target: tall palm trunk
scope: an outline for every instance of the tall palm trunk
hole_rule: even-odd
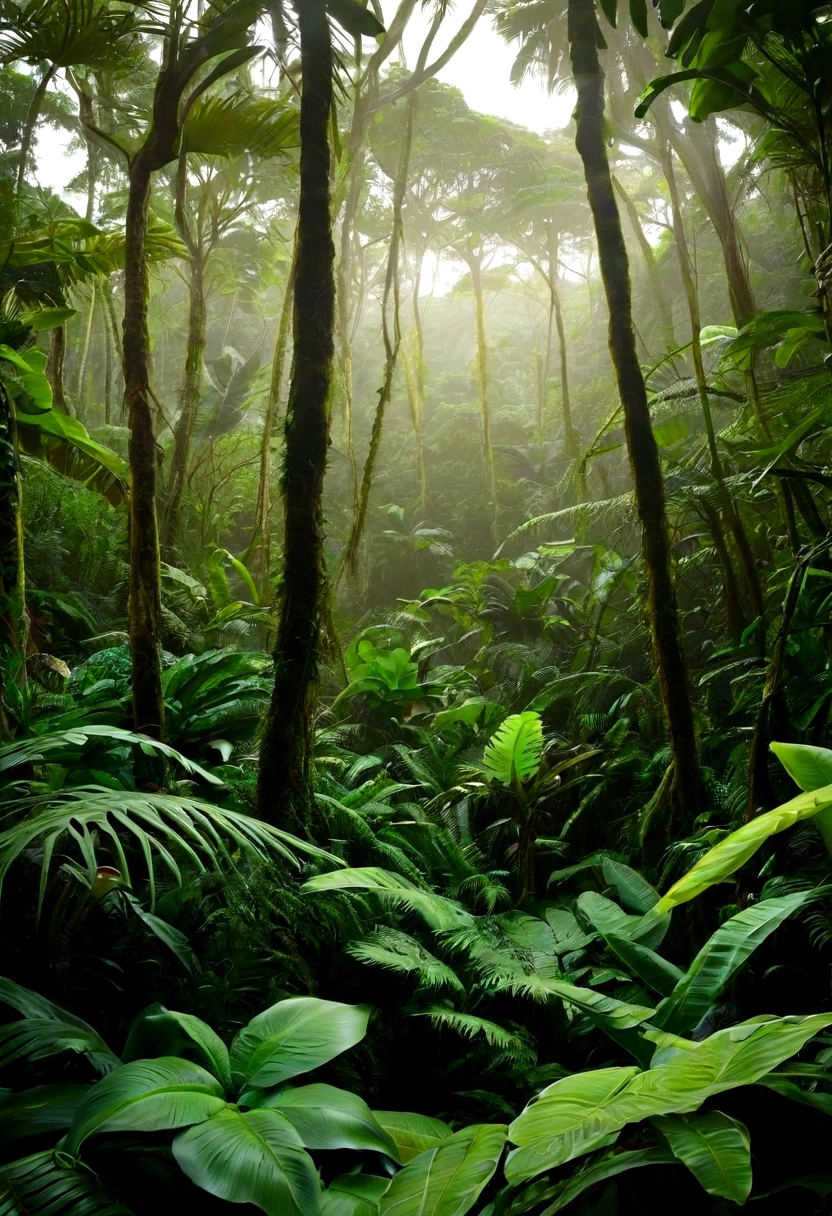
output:
[[[667,720],[674,765],[675,795],[686,829],[703,807],[698,752],[686,664],[682,650],[665,507],[664,485],[643,376],[638,362],[633,325],[628,259],[612,183],[604,134],[604,82],[598,54],[598,31],[594,0],[569,0],[568,27],[573,77],[578,92],[576,145],[583,164],[597,239],[602,277],[609,310],[609,343],[624,414],[626,442],[634,481],[636,506],[641,528],[643,558],[648,590],[648,611],[657,673]]]
[[[125,229],[123,360],[126,410],[130,432],[129,459],[131,482],[129,521],[130,567],[129,582],[129,630],[132,665],[132,702],[135,728],[160,739],[165,729],[159,646],[161,610],[160,581],[160,559],[156,510],[157,456],[150,399],[148,348],[148,286],[145,250],[152,169],[150,157],[144,148],[138,152],[131,163]]]
[[[335,293],[333,240],[331,231],[328,128],[332,98],[332,55],[331,34],[323,0],[306,0],[297,7],[301,52],[300,173],[296,271],[294,289],[294,360],[286,413],[283,479],[284,509],[284,565],[278,629],[274,652],[275,682],[261,745],[257,803],[261,818],[307,829],[312,815],[311,760],[321,624],[326,595],[322,497],[329,439],[328,401],[334,346]]]
[[[189,312],[185,362],[180,399],[180,410],[174,429],[174,442],[168,486],[168,495],[164,518],[163,546],[167,555],[173,554],[178,541],[180,514],[193,433],[201,394],[203,361],[205,352],[207,323],[204,284],[204,261],[199,251],[191,255],[189,283]]]

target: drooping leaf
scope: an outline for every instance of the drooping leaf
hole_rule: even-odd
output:
[[[110,1072],[120,1065],[120,1061],[94,1029],[86,1022],[34,992],[22,987],[13,981],[3,977],[0,981],[0,1002],[10,1006],[23,1015],[23,1020],[0,1027],[0,1067],[20,1059],[37,1061],[68,1050],[85,1055],[100,1074]]]
[[[415,939],[397,930],[379,927],[372,935],[356,941],[350,942],[346,949],[350,956],[364,963],[380,965],[398,973],[415,975],[426,987],[449,987],[460,991],[463,985],[452,969],[431,954]]]
[[[360,1042],[365,1035],[370,1011],[368,1006],[355,1006],[309,997],[298,997],[281,1001],[255,1017],[235,1037],[231,1050],[231,1069],[242,1073],[249,1085],[261,1087],[276,1085],[302,1073],[317,1068]]]
[[[316,1216],[320,1206],[320,1184],[314,1164],[303,1148],[299,1136],[289,1121],[277,1111],[264,1109],[244,1112],[228,1107],[173,1139],[173,1154],[184,1173],[198,1186],[212,1194],[233,1203],[253,1203],[271,1216]]]
[[[142,1013],[132,1024],[123,1053],[123,1062],[167,1056],[186,1057],[193,1054],[197,1062],[213,1074],[227,1091],[231,1085],[231,1073],[228,1049],[210,1026],[193,1015],[171,1011],[157,1004]]]
[[[66,1151],[75,1157],[87,1137],[106,1131],[152,1131],[189,1126],[201,1122],[225,1107],[226,1103],[220,1082],[196,1064],[174,1057],[163,1057],[156,1060],[139,1060],[123,1065],[93,1086],[79,1105],[64,1145]]]
[[[398,1160],[405,1164],[428,1149],[437,1146],[452,1135],[452,1129],[446,1124],[437,1119],[419,1114],[403,1112],[374,1111],[373,1114],[385,1133],[392,1139],[396,1147]]]
[[[317,1083],[299,1087],[286,1087],[274,1092],[260,1095],[252,1094],[248,1103],[244,1094],[239,1101],[259,1109],[269,1108],[280,1111],[294,1127],[305,1147],[312,1150],[345,1149],[381,1152],[398,1161],[396,1145],[390,1136],[385,1132],[364,1100],[357,1095],[330,1085]]]
[[[580,1170],[560,1185],[554,1201],[546,1207],[543,1216],[554,1216],[565,1209],[588,1189],[630,1170],[653,1165],[664,1165],[673,1164],[676,1159],[670,1151],[660,1148],[648,1148],[614,1153],[609,1156],[605,1156]]]
[[[510,1183],[520,1183],[603,1145],[625,1125],[661,1115],[695,1112],[709,1097],[735,1087],[754,1083],[802,1048],[811,1037],[832,1023],[832,1015],[762,1019],[753,1019],[717,1032],[701,1042],[693,1042],[655,1031],[647,1031],[647,1036],[660,1044],[650,1069],[613,1068],[581,1073],[554,1083],[527,1107],[509,1128],[509,1139],[518,1147],[507,1160],[506,1177]]]
[[[673,990],[659,1006],[653,1021],[655,1025],[675,1034],[691,1032],[699,1023],[729,980],[757,947],[771,935],[787,918],[806,905],[816,894],[811,891],[802,891],[762,901],[747,908],[723,923],[708,940]]]
[[[395,1176],[380,1201],[380,1216],[463,1216],[472,1208],[480,1194],[495,1172],[505,1144],[506,1130],[505,1125],[480,1125],[465,1128],[415,1158]]]
[[[661,1116],[650,1120],[667,1140],[675,1156],[688,1167],[707,1192],[744,1204],[750,1193],[752,1181],[749,1135],[746,1126],[717,1110],[698,1114]]]

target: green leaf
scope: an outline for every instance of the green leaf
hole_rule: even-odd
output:
[[[662,915],[678,905],[688,901],[718,882],[722,882],[748,861],[767,839],[803,820],[816,815],[832,805],[832,784],[817,790],[804,792],[788,802],[755,818],[727,836],[704,856],[663,896],[650,915]]]
[[[396,1145],[390,1136],[385,1132],[364,1100],[357,1095],[326,1084],[312,1084],[297,1088],[289,1087],[262,1096],[251,1094],[259,1100],[246,1102],[247,1095],[241,1095],[240,1103],[260,1109],[266,1108],[279,1110],[294,1127],[306,1148],[316,1150],[345,1149],[381,1152],[398,1161]]]
[[[807,1017],[757,1018],[719,1031],[699,1043],[648,1030],[646,1036],[659,1044],[651,1069],[609,1068],[565,1078],[544,1090],[509,1127],[509,1139],[518,1146],[507,1160],[506,1177],[511,1184],[520,1183],[604,1145],[627,1124],[662,1115],[695,1111],[711,1096],[736,1087],[752,1084],[800,1050],[811,1037],[832,1023],[832,1013]]]
[[[370,936],[350,943],[346,948],[348,954],[361,962],[383,966],[397,973],[414,974],[425,987],[439,987],[446,986],[461,992],[463,985],[452,969],[431,954],[415,939],[397,930],[381,927]]]
[[[752,1182],[749,1135],[746,1126],[717,1110],[704,1113],[685,1116],[672,1115],[655,1118],[651,1121],[667,1140],[675,1156],[687,1166],[708,1193],[744,1204],[750,1193]]]
[[[79,1106],[63,1147],[75,1157],[86,1138],[105,1131],[154,1131],[191,1125],[207,1119],[226,1105],[221,1085],[213,1076],[196,1064],[173,1057],[163,1057],[157,1060],[138,1060],[122,1066],[92,1087]]]
[[[376,867],[357,867],[317,875],[304,883],[301,889],[303,893],[317,893],[336,890],[371,890],[384,902],[397,906],[403,906],[419,913],[432,929],[443,931],[471,925],[475,919],[457,902],[421,888],[404,877]]]
[[[205,1023],[193,1015],[167,1010],[163,1005],[154,1005],[139,1016],[132,1025],[123,1053],[123,1062],[165,1056],[184,1057],[191,1054],[218,1079],[227,1092],[231,1086],[231,1074],[228,1050],[217,1034]]]
[[[5,1216],[28,1216],[35,1213],[65,1216],[134,1216],[133,1212],[116,1201],[108,1192],[99,1178],[87,1169],[72,1169],[57,1158],[52,1149],[0,1166],[0,1212]]]
[[[351,35],[355,38],[365,37],[379,37],[385,33],[384,27],[371,10],[354,0],[326,0],[326,7],[331,16]]]
[[[76,310],[68,307],[45,308],[25,314],[21,319],[24,324],[28,324],[34,332],[41,332],[60,327],[77,314]]]
[[[610,948],[630,970],[651,988],[663,996],[668,997],[684,977],[684,973],[680,969],[651,950],[615,932],[603,935]]]
[[[617,23],[617,0],[599,0],[601,8],[606,18],[612,27],[615,28]]]
[[[478,1125],[465,1128],[414,1159],[393,1178],[380,1203],[380,1216],[462,1216],[470,1210],[496,1170],[505,1144],[506,1130],[505,1125]]]
[[[757,947],[771,935],[786,919],[816,896],[816,891],[802,891],[762,901],[747,908],[722,924],[705,944],[672,992],[659,1006],[653,1021],[655,1025],[672,1033],[682,1034],[693,1030],[706,1014],[727,982]]]
[[[794,782],[804,791],[813,791],[828,786],[832,786],[832,750],[808,745],[781,743],[770,743],[770,750],[775,754]]]
[[[650,910],[658,900],[659,894],[637,871],[617,860],[608,856],[602,856],[600,865],[605,882],[617,889],[619,897],[625,909],[632,913],[643,914]]]
[[[23,1015],[24,1020],[8,1024],[0,1028],[0,1066],[19,1060],[40,1060],[65,1051],[73,1051],[87,1056],[97,1072],[107,1073],[120,1066],[120,1061],[94,1029],[87,1023],[36,993],[25,988],[6,978],[0,977],[0,1002],[10,1006]]]
[[[76,419],[50,409],[42,413],[20,413],[18,420],[18,438],[21,449],[26,455],[43,459],[58,472],[99,493],[113,506],[124,505],[127,492],[127,465],[118,455],[90,438],[82,424]]]
[[[638,34],[643,38],[647,38],[649,32],[647,14],[646,0],[629,0],[630,14],[632,22]]]
[[[231,1069],[242,1073],[249,1085],[263,1087],[275,1085],[324,1064],[355,1045],[364,1038],[370,1011],[368,1006],[355,1006],[308,997],[298,997],[279,1002],[257,1016],[235,1037],[231,1050]]]
[[[664,1149],[650,1148],[615,1153],[610,1156],[605,1156],[582,1169],[560,1185],[555,1201],[544,1209],[541,1216],[552,1216],[568,1207],[572,1202],[591,1187],[632,1169],[653,1165],[662,1165],[673,1164],[676,1160],[672,1153]]]
[[[313,1216],[320,1211],[320,1184],[313,1161],[303,1149],[299,1136],[288,1120],[276,1110],[257,1110],[243,1112],[228,1106],[202,1123],[177,1136],[173,1142],[173,1153],[181,1169],[195,1184],[211,1194],[233,1203],[253,1203],[271,1216]]]
[[[85,1096],[89,1087],[85,1085],[64,1083],[60,1084],[44,1085],[16,1092],[9,1092],[0,1097],[0,1139],[5,1146],[23,1138],[66,1130],[72,1122],[78,1102]]]
[[[363,1174],[347,1174],[333,1180],[323,1195],[321,1207],[321,1216],[377,1216],[380,1199],[389,1184],[389,1179]]]
[[[505,786],[510,786],[516,781],[525,781],[536,775],[540,768],[543,752],[543,733],[541,715],[534,711],[526,711],[519,714],[510,715],[501,725],[491,738],[485,748],[483,766],[487,777]]]
[[[428,1149],[437,1146],[452,1135],[452,1129],[446,1124],[437,1119],[419,1114],[402,1112],[374,1111],[374,1115],[377,1122],[394,1143],[397,1154],[396,1159],[405,1164]]]

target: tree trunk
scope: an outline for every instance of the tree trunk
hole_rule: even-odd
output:
[[[10,740],[11,734],[8,712],[10,683],[25,686],[28,621],[26,613],[21,506],[21,489],[16,424],[13,402],[0,384],[0,742]]]
[[[53,406],[60,413],[69,414],[69,408],[65,397],[64,372],[66,349],[66,333],[65,326],[61,325],[53,329],[50,334],[50,345],[46,373],[52,392]]]
[[[626,442],[634,481],[636,508],[641,527],[642,549],[648,592],[648,615],[653,640],[654,660],[666,716],[674,765],[675,797],[683,820],[678,829],[688,831],[703,807],[698,751],[686,664],[682,648],[665,508],[664,486],[658,450],[653,432],[646,390],[636,351],[627,253],[611,178],[604,132],[604,84],[598,54],[598,28],[593,0],[569,0],[568,17],[572,72],[578,94],[576,146],[583,164],[598,245],[600,265],[609,311],[609,343],[624,414]]]
[[[294,289],[294,360],[286,414],[283,477],[284,511],[284,566],[277,637],[274,651],[275,683],[261,743],[257,807],[262,818],[297,829],[308,829],[313,815],[311,761],[321,626],[327,587],[325,567],[322,495],[329,440],[328,402],[334,346],[334,245],[331,231],[329,121],[332,98],[332,55],[331,34],[323,0],[308,0],[298,8],[301,60],[300,169],[296,275]]]
[[[488,390],[488,371],[484,297],[479,256],[467,249],[462,254],[470,270],[475,305],[477,385],[481,427],[484,466],[492,515],[496,518],[497,506],[497,497],[494,458],[491,434],[491,420]]]
[[[186,353],[180,400],[180,410],[174,430],[174,442],[168,486],[168,495],[164,519],[163,546],[166,556],[171,557],[177,545],[180,512],[190,452],[191,441],[201,394],[203,364],[206,342],[206,310],[204,290],[204,261],[198,251],[191,256],[189,286],[189,314]]]
[[[565,445],[568,456],[572,459],[577,459],[580,447],[579,437],[574,425],[572,411],[568,369],[568,356],[564,320],[558,284],[559,234],[553,222],[547,222],[548,270],[550,296],[549,327],[553,318],[558,338],[558,345],[561,391],[561,404],[563,419]],[[549,352],[547,347],[547,366]]]
[[[132,665],[132,695],[135,729],[161,739],[165,727],[159,644],[161,611],[160,562],[156,508],[157,458],[149,389],[147,310],[148,288],[145,249],[151,177],[150,159],[143,148],[137,153],[131,165],[125,229],[123,357],[125,407],[130,431],[129,462],[131,481],[129,512],[129,634]]]

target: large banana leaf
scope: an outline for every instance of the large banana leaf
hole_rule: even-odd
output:
[[[426,1150],[437,1146],[452,1135],[452,1129],[446,1124],[434,1118],[416,1113],[377,1111],[373,1114],[384,1131],[394,1142],[397,1152],[397,1159],[406,1164]]]
[[[752,1178],[749,1135],[746,1126],[717,1110],[686,1116],[675,1115],[658,1117],[651,1121],[666,1139],[676,1157],[688,1167],[707,1192],[744,1204],[751,1190]]]
[[[727,836],[701,858],[682,878],[677,881],[655,906],[651,915],[661,916],[676,906],[692,899],[714,884],[722,882],[748,861],[767,839],[801,821],[812,817],[832,807],[832,784],[816,790],[805,792],[776,808],[758,816]]]
[[[228,1107],[176,1137],[173,1143],[173,1153],[182,1170],[199,1187],[230,1203],[253,1203],[271,1216],[315,1216],[319,1212],[321,1187],[313,1161],[303,1149],[300,1138],[291,1123],[279,1112],[265,1109],[244,1112]]]
[[[23,1016],[23,1020],[7,1024],[0,1028],[0,1067],[18,1060],[37,1061],[65,1051],[72,1051],[86,1056],[97,1072],[107,1073],[119,1067],[120,1061],[99,1035],[89,1024],[37,993],[23,987],[3,976],[0,980],[0,1002],[10,1006]]]
[[[216,1078],[196,1064],[174,1057],[163,1057],[157,1060],[139,1060],[123,1065],[93,1086],[79,1104],[72,1125],[62,1146],[71,1156],[77,1156],[86,1138],[103,1132],[130,1131],[148,1132],[185,1127],[202,1122],[226,1106],[223,1090]]]
[[[822,1014],[808,1017],[756,1018],[718,1032],[698,1044],[656,1031],[646,1034],[660,1044],[652,1069],[612,1068],[578,1074],[551,1085],[510,1126],[509,1139],[519,1147],[509,1155],[505,1173],[510,1183],[522,1182],[609,1142],[626,1124],[661,1115],[694,1112],[712,1095],[739,1086],[752,1084],[800,1050],[809,1039],[832,1022],[832,1015]]]
[[[240,1100],[242,1105],[279,1110],[292,1124],[306,1148],[316,1150],[348,1149],[380,1152],[398,1161],[398,1152],[392,1139],[383,1129],[365,1102],[357,1095],[330,1085],[317,1083],[299,1087],[287,1087],[275,1092],[259,1095],[243,1095]]]
[[[318,1067],[360,1042],[365,1036],[370,1011],[368,1006],[355,1006],[308,997],[296,997],[279,1002],[255,1017],[235,1037],[231,1050],[231,1069],[242,1074],[250,1086],[264,1087],[275,1085]]]
[[[99,493],[113,506],[122,506],[126,500],[128,468],[124,461],[114,452],[93,440],[78,420],[51,409],[44,413],[17,413],[18,444],[25,455],[42,459],[58,472]]]
[[[465,1128],[414,1159],[393,1178],[379,1205],[380,1216],[462,1216],[470,1210],[496,1170],[506,1141],[505,1125],[478,1125]]]
[[[526,711],[519,714],[510,715],[497,730],[486,745],[483,760],[484,771],[488,778],[508,787],[516,781],[526,781],[538,773],[542,759],[544,742],[541,717],[536,711]]]
[[[70,1168],[50,1151],[46,1151],[0,1166],[0,1216],[28,1216],[35,1213],[58,1213],[62,1216],[133,1216],[132,1212],[114,1199],[106,1190],[97,1176],[88,1170]]]
[[[701,949],[688,970],[679,980],[673,990],[659,1006],[653,1021],[655,1025],[675,1034],[683,1034],[693,1030],[705,1015],[729,979],[759,945],[764,941],[789,917],[818,895],[812,890],[797,892],[763,901],[747,908],[721,925]]]

